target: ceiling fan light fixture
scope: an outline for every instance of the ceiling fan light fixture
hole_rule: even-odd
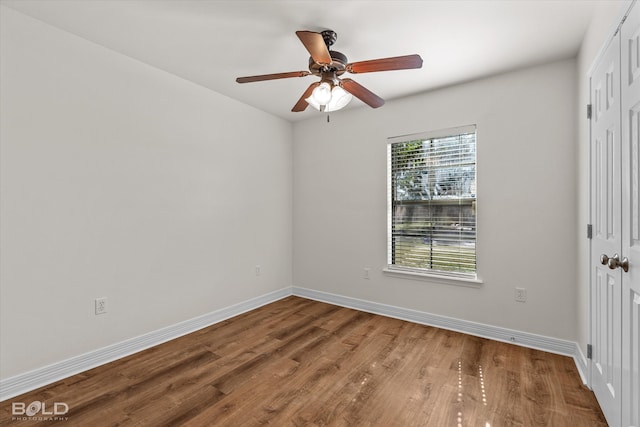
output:
[[[319,86],[314,89],[310,97],[306,99],[307,103],[317,110],[324,112],[330,112],[339,110],[343,108],[352,100],[353,96],[338,85],[333,85],[333,89],[328,82],[322,82]]]

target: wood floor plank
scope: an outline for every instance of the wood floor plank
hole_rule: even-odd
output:
[[[370,319],[370,317],[360,317],[362,326],[367,328],[355,327],[350,335],[346,337],[347,345],[338,342],[318,360],[306,359],[306,363],[302,366],[301,375],[296,378],[292,378],[290,383],[286,386],[300,391],[303,396],[296,396],[289,402],[285,411],[279,411],[278,416],[272,420],[281,423],[291,418],[302,424],[309,423],[321,425],[326,425],[328,420],[336,410],[333,406],[327,403],[336,397],[341,400],[345,399],[342,388],[353,382],[347,376],[353,376],[356,369],[364,363],[362,358],[368,358],[385,348],[390,339],[381,334],[374,334],[370,340],[360,340],[357,345],[353,345],[355,337],[364,337],[373,333],[381,327],[381,322],[369,321],[365,323],[362,319]],[[314,404],[309,405],[310,399]],[[266,417],[260,417],[262,421]]]
[[[68,426],[263,426],[449,426],[458,427],[607,426],[592,392],[582,384],[571,358],[543,352],[295,297],[289,297],[180,338],[0,403],[0,425],[15,426],[63,425]],[[65,402],[71,408],[62,420],[17,419],[11,414],[12,403],[43,401],[50,406],[55,402]]]

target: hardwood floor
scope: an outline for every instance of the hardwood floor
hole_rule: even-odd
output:
[[[583,386],[571,358],[339,307],[296,297],[289,297],[167,343],[0,403],[0,425],[123,426],[253,426],[267,424],[277,426],[478,426],[483,427],[514,426],[607,426],[592,392]],[[53,412],[54,401],[66,403],[70,410],[59,420],[37,421],[14,419],[11,403],[29,403],[43,401],[47,412]]]

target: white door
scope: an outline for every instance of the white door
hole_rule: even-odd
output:
[[[609,269],[608,260],[621,252],[621,195],[620,92],[620,35],[619,32],[609,45],[590,77],[590,90],[592,110],[590,148],[591,152],[591,218],[593,229],[590,259],[592,342],[591,385],[610,426],[621,426],[621,410],[622,378],[621,374],[622,354],[622,332],[621,328],[622,310],[622,269]]]
[[[640,426],[640,134],[639,130],[640,124],[640,6],[636,3],[621,28],[621,91],[622,131],[622,237],[621,260],[626,258],[628,263],[628,271],[622,273],[622,379],[623,383],[622,396],[622,426]]]
[[[590,77],[590,93],[592,105],[591,136],[590,142],[591,158],[591,218],[594,225],[590,256],[592,352],[591,384],[609,424],[613,426],[640,427],[640,7],[635,3]]]

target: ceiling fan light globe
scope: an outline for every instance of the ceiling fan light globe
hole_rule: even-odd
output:
[[[332,91],[332,98],[327,108],[328,111],[336,111],[341,109],[345,107],[351,101],[353,97],[350,93],[346,91],[340,86],[335,86]]]
[[[313,99],[316,104],[321,105],[326,105],[330,102],[332,97],[332,92],[331,87],[328,82],[323,82],[318,86],[314,89],[311,95],[311,99]]]

